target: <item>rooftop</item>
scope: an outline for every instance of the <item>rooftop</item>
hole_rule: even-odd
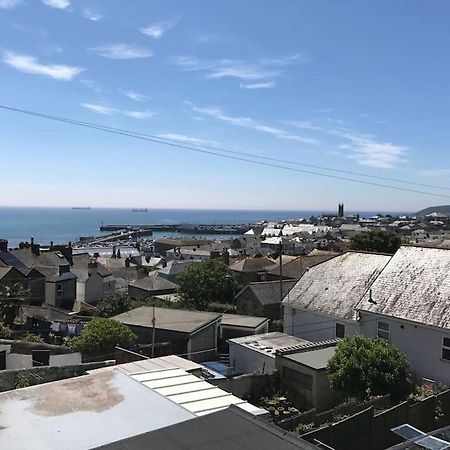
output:
[[[371,287],[371,295],[376,304],[368,302],[369,294],[368,292],[358,305],[358,309],[395,317],[442,328],[450,328],[450,250],[446,249],[402,246],[395,254],[375,281]]]
[[[392,257],[387,255],[357,252],[348,252],[311,267],[307,271],[283,300],[283,304],[297,309],[308,309],[313,311],[347,319],[355,319],[357,304]]]
[[[281,332],[272,332],[268,333],[248,336],[230,339],[227,341],[231,344],[236,344],[241,345],[255,351],[274,357],[277,351],[291,347],[297,346],[301,346],[310,344],[310,341],[298,338],[294,336],[288,335]]]
[[[334,356],[336,349],[335,345],[330,347],[322,348],[315,350],[301,352],[284,355],[282,356],[285,358],[316,370],[321,370],[326,368],[329,360]]]
[[[263,317],[250,316],[237,314],[222,314],[221,322],[222,326],[231,326],[249,328],[256,328],[265,323],[270,319]]]
[[[163,308],[155,308],[156,328],[186,333],[192,333],[201,328],[215,321],[220,320],[221,314],[215,313],[173,309]],[[153,307],[143,306],[118,315],[111,318],[127,325],[146,327],[152,327]]]
[[[277,303],[280,303],[280,285],[279,281],[270,281],[268,282],[255,282],[251,283],[244,288],[240,293],[244,293],[246,290],[250,290],[251,292],[261,304],[266,305]],[[283,280],[282,287],[284,297],[294,287],[297,281],[295,280]]]
[[[117,370],[112,370],[16,390],[0,393],[0,439],[2,447],[10,450],[30,448],[30,442],[34,448],[41,450],[61,448],[66,450],[94,448],[106,444],[194,418],[195,414],[166,398],[162,395]]]
[[[223,450],[233,450],[238,448],[243,450],[268,449],[277,448],[287,450],[301,449],[308,450],[314,450],[316,447],[275,426],[236,407],[231,406],[226,409],[207,416],[201,417],[177,424],[157,431],[151,432],[119,442],[105,446],[106,450],[146,450],[150,448],[169,450],[177,450],[181,449],[190,450],[208,449]]]
[[[263,257],[259,258],[246,258],[242,260],[236,262],[230,266],[230,269],[237,272],[253,272],[262,271],[274,267],[274,262],[268,258]]]
[[[130,283],[130,286],[138,288],[143,290],[150,291],[164,291],[171,290],[175,291],[178,287],[178,285],[160,276],[159,272],[155,271],[154,272],[150,272],[148,276],[142,278],[137,280]]]

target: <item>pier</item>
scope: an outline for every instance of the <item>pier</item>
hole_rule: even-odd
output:
[[[100,231],[121,232],[147,232],[148,235],[155,231],[172,232],[189,233],[228,234],[243,234],[251,228],[251,225],[227,225],[185,224],[172,224],[168,225],[164,224],[146,225],[129,225],[120,224],[114,225],[102,224],[100,227]]]

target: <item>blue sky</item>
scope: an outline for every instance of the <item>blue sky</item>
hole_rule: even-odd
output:
[[[0,103],[197,144],[217,146],[246,153],[447,187],[450,168],[449,94],[450,6],[446,1],[374,1],[230,0],[224,1],[126,0],[0,0]],[[349,209],[374,210],[415,210],[433,204],[449,203],[449,199],[346,182],[220,158],[7,112],[0,111],[0,145],[3,169],[0,184],[2,205],[63,206],[67,205],[269,209],[330,209],[343,200]],[[416,188],[446,194],[450,191]]]

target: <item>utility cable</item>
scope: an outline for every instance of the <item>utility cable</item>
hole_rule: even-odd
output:
[[[247,162],[263,166],[275,168],[338,180],[402,191],[445,198],[450,198],[450,195],[419,190],[373,182],[335,175],[328,174],[307,170],[262,161],[254,160],[255,156],[247,153],[240,152],[238,153],[246,156],[234,156],[230,154],[223,154],[208,150],[173,142],[165,141],[157,137],[148,137],[145,135],[131,131],[116,129],[97,124],[70,119],[22,109],[0,105],[0,109],[16,112],[60,122],[111,133],[160,144],[204,154],[240,161]],[[445,187],[439,187],[439,189],[450,189]],[[401,183],[404,181],[396,180]],[[438,188],[436,185],[432,188]],[[358,176],[366,176],[362,174]]]

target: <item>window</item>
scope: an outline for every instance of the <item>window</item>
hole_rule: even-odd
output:
[[[313,386],[313,377],[309,375],[298,372],[292,369],[284,367],[284,372],[286,380],[287,381],[292,382],[297,384],[305,388],[305,389],[312,390]]]
[[[336,323],[336,337],[341,338],[343,338],[345,335],[345,326],[344,324]]]
[[[63,283],[57,283],[56,288],[56,292],[58,296],[62,296],[64,292],[64,287]]]
[[[442,348],[442,359],[449,360],[450,360],[450,337],[443,337]]]
[[[389,338],[389,323],[380,321],[378,321],[377,324],[377,337],[380,338],[388,340]]]

